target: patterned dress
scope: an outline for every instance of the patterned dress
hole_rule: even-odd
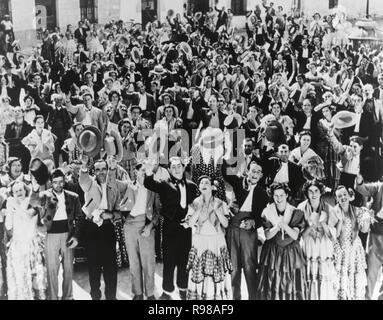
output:
[[[222,163],[214,161],[213,157],[210,158],[210,163],[206,164],[202,156],[201,149],[199,146],[194,146],[191,151],[192,157],[192,181],[197,184],[198,180],[201,176],[206,175],[218,182],[217,191],[215,196],[223,201],[227,202],[225,190],[225,183],[222,174]],[[200,196],[200,191],[198,189],[197,196]]]
[[[339,158],[327,137],[328,132],[328,128],[330,124],[327,120],[321,119],[317,124],[319,135],[319,137],[316,150],[324,163],[325,176],[326,178],[325,185],[330,188],[334,190],[339,184],[340,172],[337,165]]]
[[[74,61],[74,54],[77,49],[77,46],[74,39],[72,38],[73,39],[68,39],[64,42],[63,49],[64,56],[67,57],[69,63],[73,63]]]
[[[228,215],[228,208],[224,202],[214,197],[212,197],[208,204],[205,204],[201,196],[194,200],[191,206],[192,212],[199,215],[196,225],[196,229],[192,236],[192,247],[189,253],[187,268],[189,272],[188,291],[188,300],[228,300],[232,299],[232,291],[230,274],[232,270],[232,265],[226,243],[224,231],[217,216],[217,211],[221,210],[226,215]]]
[[[329,227],[329,213],[330,209],[328,205],[321,201],[318,209],[318,213],[313,211],[310,204],[307,199],[297,207],[304,212],[305,220],[308,226],[312,227],[312,231],[302,237],[302,245],[307,264],[306,269],[307,273],[308,295],[308,300],[336,300],[336,286],[337,276],[334,264],[334,244],[336,233],[335,227]],[[316,226],[320,222],[326,223],[330,231],[328,233],[319,230]]]
[[[5,222],[7,230],[12,230],[12,237],[7,255],[7,266],[8,300],[46,300],[47,277],[45,265],[44,248],[44,240],[41,235],[37,232],[37,215],[32,217],[26,212],[30,207],[28,198],[21,205],[17,204],[14,198],[9,198],[7,202],[6,222]]]
[[[335,258],[335,265],[338,277],[337,290],[339,300],[364,300],[366,291],[367,281],[366,271],[367,267],[365,253],[360,237],[358,235],[358,229],[357,225],[361,218],[362,213],[366,209],[351,207],[352,214],[357,218],[352,220],[350,216],[343,214],[343,224],[341,232],[334,246]],[[335,210],[340,210],[338,205]]]

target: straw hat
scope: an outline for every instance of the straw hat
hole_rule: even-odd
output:
[[[357,124],[357,116],[355,113],[348,111],[340,111],[333,116],[332,123],[333,123],[335,128],[340,129],[351,127]]]

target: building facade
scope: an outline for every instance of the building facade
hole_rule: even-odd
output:
[[[144,25],[155,15],[161,20],[165,19],[167,12],[171,9],[176,13],[183,13],[185,5],[192,6],[195,11],[206,11],[213,6],[231,8],[234,14],[234,25],[244,26],[246,11],[254,9],[257,4],[261,4],[261,0],[133,0],[0,0],[0,19],[6,14],[11,15],[16,38],[20,40],[24,47],[36,44],[38,30],[45,29],[53,30],[57,26],[64,32],[68,24],[77,25],[78,21],[86,19],[94,23],[104,24],[112,19],[125,21],[134,20]],[[383,16],[383,1],[379,0],[327,0],[322,1],[302,0],[271,0],[267,2],[273,2],[275,7],[282,5],[287,15],[295,8],[309,17],[316,12],[326,14],[331,9],[339,5],[345,6],[348,17],[360,17],[366,14],[367,1],[369,2],[369,11],[372,16]]]

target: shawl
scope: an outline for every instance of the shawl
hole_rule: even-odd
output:
[[[275,203],[272,203],[267,205],[265,209],[263,211],[261,216],[267,220],[273,225],[273,229],[278,225],[281,219],[287,224],[289,224],[291,220],[293,212],[296,208],[288,203],[286,204],[286,208],[283,216],[279,216],[277,210]],[[282,235],[282,239],[284,239],[284,230],[281,230]]]

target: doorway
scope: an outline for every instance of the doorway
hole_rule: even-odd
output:
[[[10,0],[3,0],[5,1],[0,1],[0,21],[3,20],[5,15],[9,15],[11,16],[10,4]]]
[[[211,1],[205,0],[189,0],[188,3],[189,3],[189,7],[194,13],[197,12],[202,12],[203,14],[207,12],[208,12],[209,6],[209,2]]]
[[[157,12],[157,0],[141,0],[142,2],[141,1],[142,8],[141,6],[142,14],[142,27],[145,28],[145,27],[148,22],[153,22],[155,19],[155,17],[158,17]]]

